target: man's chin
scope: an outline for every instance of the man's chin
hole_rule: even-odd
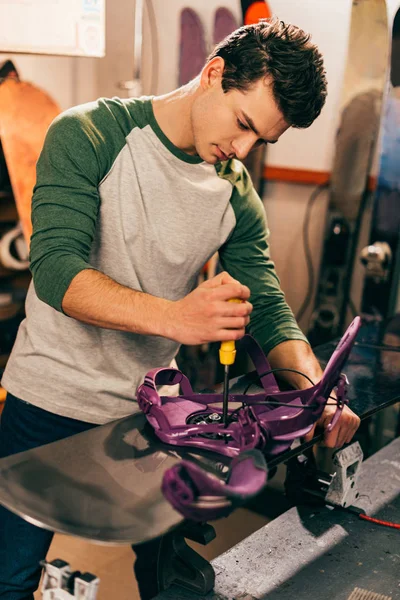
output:
[[[220,158],[219,158],[214,154],[211,153],[206,156],[202,156],[200,155],[203,160],[207,163],[213,165],[217,164],[221,162]]]
[[[203,154],[203,152],[196,151],[198,155],[202,160],[208,164],[213,165],[217,164],[223,161],[215,154],[211,152],[207,153],[208,154]]]

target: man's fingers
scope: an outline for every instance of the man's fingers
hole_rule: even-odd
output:
[[[306,436],[304,436],[305,441],[309,441],[314,437],[316,426],[324,428],[324,446],[331,448],[340,448],[351,441],[359,426],[360,422],[359,417],[352,412],[347,406],[344,407],[342,415],[334,428],[330,431],[327,430],[328,425],[332,420],[337,407],[327,406],[322,415],[313,428]]]
[[[219,274],[220,278],[220,285],[225,285],[231,283],[240,283],[237,279],[233,278],[228,272],[225,271]]]
[[[227,272],[223,272],[212,278],[205,281],[201,284],[201,287],[218,290],[218,288],[221,292],[221,298],[225,299],[236,298],[240,298],[247,299],[250,295],[250,291],[248,287],[242,284],[227,273]]]
[[[253,307],[249,302],[245,301],[238,303],[231,303],[226,301],[218,304],[216,308],[220,317],[224,318],[235,317],[247,317],[252,313]],[[231,327],[231,325],[225,325],[225,322],[222,326]]]
[[[338,422],[335,427],[331,432],[325,431],[324,442],[327,447],[334,448],[339,448],[348,443],[350,443],[360,424],[360,418],[356,415],[346,406],[343,410],[343,412]]]
[[[232,341],[230,340],[237,341],[239,340],[246,334],[245,327],[240,328],[221,329],[218,333],[217,338],[215,341],[222,341],[220,342],[228,341]]]
[[[338,424],[333,430],[329,432],[325,429],[324,440],[324,445],[329,448],[339,448],[345,444],[345,438],[343,432],[340,430],[342,429]]]
[[[346,438],[346,443],[350,443],[355,434],[359,427],[361,421],[360,418],[355,416],[357,418],[353,419],[353,425],[351,429],[349,431]]]
[[[250,296],[250,289],[246,286],[243,285],[238,282],[227,284],[213,288],[212,295],[212,299],[217,301],[219,300],[225,302],[233,298],[237,298],[241,300],[247,300]]]
[[[315,423],[309,433],[307,433],[304,437],[304,441],[307,442],[311,441],[315,435],[316,424]]]
[[[240,284],[240,282],[232,277],[225,271],[221,273],[209,279],[208,279],[201,284],[204,287],[213,288],[232,283]]]
[[[230,316],[219,320],[220,328],[222,331],[226,330],[229,335],[229,331],[236,329],[244,329],[249,323],[250,319],[246,316]]]

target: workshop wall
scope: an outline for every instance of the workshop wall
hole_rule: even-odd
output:
[[[266,161],[269,166],[329,172],[332,164],[342,80],[344,72],[352,0],[268,0],[273,11],[280,19],[298,24],[312,34],[314,42],[319,46],[324,56],[328,76],[329,92],[327,103],[320,118],[309,129],[288,131],[278,145],[268,148]],[[135,0],[109,0],[107,4],[106,57],[101,59],[84,58],[16,55],[11,56],[24,79],[31,81],[47,90],[63,108],[91,100],[99,96],[129,95],[129,90],[122,90],[120,83],[130,81],[133,75],[134,25]],[[176,87],[178,72],[179,40],[179,20],[181,8],[192,7],[197,11],[203,23],[208,49],[212,46],[212,27],[215,10],[220,6],[228,6],[240,20],[241,16],[239,0],[229,0],[200,2],[196,0],[148,0],[145,4],[143,41],[143,93],[164,93]],[[289,303],[296,313],[303,301],[307,285],[307,270],[302,244],[302,226],[308,199],[314,186],[275,182],[267,182],[263,199],[266,207],[271,231],[272,252]],[[315,274],[318,272],[328,194],[321,194],[313,210],[309,231]],[[388,0],[389,22],[393,19],[400,0]],[[310,315],[308,310],[301,323],[305,329]]]
[[[106,3],[106,56],[98,60],[96,65],[97,69],[97,92],[96,96],[101,96],[110,97],[114,96],[125,97],[132,95],[122,89],[120,83],[132,80],[133,76],[134,38],[135,16],[135,0],[108,0]],[[148,52],[147,46],[143,53]]]
[[[339,117],[338,113],[349,31],[352,0],[303,0],[299,3],[292,0],[268,0],[273,12],[284,21],[296,23],[311,33],[313,40],[319,47],[324,56],[329,85],[328,99],[320,118],[306,131],[290,130],[276,146],[268,150],[268,165],[297,169],[329,172],[333,161],[334,141]],[[240,0],[209,1],[201,3],[196,0],[148,0],[144,4],[143,56],[142,60],[143,94],[160,94],[168,92],[176,87],[178,78],[180,22],[180,14],[183,8],[188,7],[195,9],[203,25],[206,44],[208,51],[213,47],[212,38],[213,20],[216,9],[221,6],[227,6],[241,22]],[[133,62],[134,0],[115,0],[107,4],[107,56],[97,62],[99,73],[99,95],[125,95],[117,83],[132,79]],[[394,4],[398,0],[388,0]]]
[[[333,160],[333,145],[338,119],[337,109],[339,102],[347,48],[352,0],[303,0],[299,3],[292,0],[268,0],[273,13],[286,22],[295,23],[311,33],[313,41],[317,44],[324,56],[329,84],[329,95],[321,117],[305,132],[297,130],[289,131],[276,147],[268,149],[268,164],[274,166],[321,171],[329,171]],[[175,88],[178,77],[179,49],[179,20],[181,10],[185,7],[190,7],[196,10],[203,24],[207,48],[211,50],[213,21],[216,8],[223,5],[231,9],[240,23],[241,16],[240,2],[235,0],[217,2],[213,0],[201,3],[196,0],[152,0],[155,18],[151,20],[150,11],[146,11],[144,21],[144,37],[146,52],[143,65],[144,87],[146,93],[165,93]],[[151,39],[157,29],[159,52],[157,87],[153,90],[149,89],[153,57]],[[171,40],[177,41],[171,45]]]

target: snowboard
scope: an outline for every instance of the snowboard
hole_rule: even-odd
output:
[[[219,7],[216,11],[214,16],[213,39],[213,44],[216,45],[220,42],[226,37],[239,27],[239,26],[234,15],[228,8],[224,7]]]
[[[192,8],[184,8],[181,13],[180,18],[180,44],[179,61],[178,82],[179,86],[184,85],[196,77],[201,71],[206,61],[207,53],[202,24],[199,16]]]
[[[30,83],[19,80],[11,71],[9,75],[0,80],[0,139],[18,213],[26,243],[29,247],[30,238],[32,233],[31,214],[31,204],[32,194],[36,179],[36,163],[39,157],[49,125],[60,112],[59,106],[47,93]]]
[[[388,26],[386,0],[354,0],[352,4],[348,51],[340,105],[340,118],[336,138],[334,159],[329,190],[329,201],[318,285],[308,336],[312,345],[322,344],[341,334],[344,330],[348,307],[351,303],[350,292],[357,247],[366,202],[369,193],[368,184],[378,136],[382,101],[386,78],[388,58]]]
[[[362,311],[379,319],[391,317],[398,309],[397,303],[400,262],[400,247],[399,243],[400,227],[400,213],[399,209],[400,197],[400,44],[400,8],[396,14],[393,22],[390,67],[390,75],[388,79],[388,86],[383,115],[381,148],[377,187],[374,199],[373,213],[370,240],[370,246],[363,251],[362,260],[366,266]]]
[[[2,459],[0,463],[0,503],[33,524],[50,530],[84,538],[97,542],[119,544],[137,544],[171,531],[184,521],[183,516],[173,508],[161,491],[164,472],[182,460],[193,461],[220,481],[224,481],[230,465],[230,458],[209,451],[168,445],[160,441],[142,413],[132,415],[60,441]],[[361,328],[344,370],[350,382],[348,396],[351,409],[363,419],[398,401],[400,396],[397,364],[386,358],[395,354],[390,346],[373,346],[363,340],[369,337]],[[323,437],[320,432],[312,441],[302,443],[268,460],[268,470],[302,453]],[[257,392],[259,385],[255,372],[231,380],[230,393]],[[314,350],[322,365],[327,363],[335,348],[335,343],[330,342]]]

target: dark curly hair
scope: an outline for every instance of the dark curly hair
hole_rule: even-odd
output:
[[[256,24],[240,27],[218,44],[208,58],[208,62],[217,56],[223,57],[225,63],[222,81],[222,86],[224,93],[234,88],[243,91],[250,89],[252,85],[262,78],[271,78],[272,89],[275,100],[287,123],[296,128],[305,128],[310,126],[320,113],[325,101],[327,93],[326,75],[321,54],[315,45],[310,42],[310,35],[295,26],[274,18],[260,21]]]

